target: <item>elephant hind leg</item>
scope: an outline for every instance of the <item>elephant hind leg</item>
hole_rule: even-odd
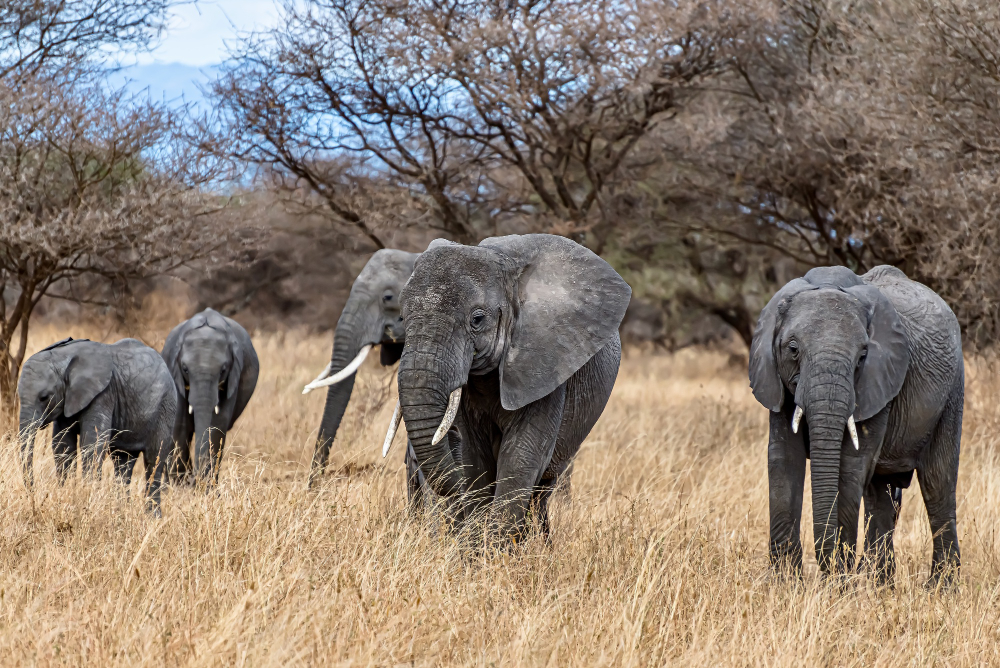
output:
[[[893,537],[901,506],[902,490],[884,477],[875,475],[866,487],[864,495],[865,515],[865,563],[879,585],[891,585],[894,577],[895,569],[895,561],[893,543]]]
[[[549,503],[557,484],[557,478],[544,479],[538,484],[533,492],[531,505],[532,513],[537,516],[541,530],[547,541],[550,537]]]
[[[960,384],[953,392],[935,429],[925,457],[918,466],[917,471],[921,491],[927,511],[933,540],[930,586],[936,586],[942,579],[949,585],[957,576],[960,565],[960,553],[957,533],[956,496],[964,394],[964,388]]]

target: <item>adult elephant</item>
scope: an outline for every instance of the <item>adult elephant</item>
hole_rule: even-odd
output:
[[[309,487],[314,486],[324,471],[328,461],[330,449],[341,422],[352,393],[357,370],[375,344],[380,346],[380,362],[385,367],[397,362],[402,351],[404,334],[399,302],[400,292],[412,273],[414,263],[419,254],[391,249],[383,249],[374,253],[353,283],[350,294],[336,326],[331,361],[315,380],[304,387],[303,394],[328,386],[327,396],[310,470]],[[411,474],[410,492],[412,497],[415,492],[413,478]],[[408,466],[412,469],[411,458],[407,457]]]
[[[472,502],[459,515],[488,506],[492,525],[506,535],[523,533],[528,507],[534,497],[544,531],[548,531],[547,502],[558,476],[565,471],[606,405],[618,372],[621,350],[618,328],[630,298],[631,288],[604,260],[572,240],[552,235],[517,235],[486,239],[478,247],[436,241],[420,256],[401,296],[405,341],[399,368],[399,405],[386,438],[388,446],[402,416],[416,461],[432,490],[446,497],[464,496]]]
[[[259,373],[259,362],[249,334],[237,322],[209,308],[175,326],[168,336],[162,351],[162,356],[170,371],[177,390],[178,400],[173,433],[176,448],[172,473],[179,479],[188,478],[193,471],[195,480],[211,484],[217,483],[225,437],[243,412],[254,391]],[[194,455],[192,463],[191,446],[194,439]]]
[[[33,446],[38,429],[53,425],[52,447],[59,481],[63,483],[75,466],[78,449],[85,477],[97,474],[106,454],[110,454],[117,477],[127,487],[139,455],[143,456],[147,483],[146,494],[152,510],[159,515],[160,491],[172,442],[171,435],[177,398],[169,372],[156,351],[134,339],[125,339],[111,345],[85,340],[66,338],[29,357],[19,379],[21,462],[26,484],[30,488],[33,484]]]
[[[956,522],[956,493],[964,393],[964,369],[959,324],[947,304],[935,293],[891,266],[879,266],[860,277],[844,267],[816,268],[780,289],[761,313],[751,348],[748,376],[755,398],[771,411],[768,453],[771,561],[800,569],[802,557],[799,532],[806,458],[810,461],[816,559],[824,573],[842,572],[853,568],[860,502],[865,499],[865,556],[880,581],[891,581],[894,571],[892,538],[901,500],[901,489],[908,486],[916,469],[933,536],[932,582],[956,574],[960,559]]]

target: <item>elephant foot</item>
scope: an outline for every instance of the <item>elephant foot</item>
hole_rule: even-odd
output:
[[[959,569],[958,564],[950,563],[944,567],[933,569],[932,575],[924,582],[924,589],[931,593],[944,592],[950,593],[957,592],[960,586]]]

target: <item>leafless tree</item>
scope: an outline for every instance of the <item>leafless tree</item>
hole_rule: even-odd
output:
[[[410,198],[405,224],[421,221],[462,242],[493,234],[505,219],[565,234],[581,234],[601,223],[600,206],[627,154],[656,123],[669,117],[687,87],[722,68],[718,47],[730,34],[724,18],[705,4],[664,3],[641,0],[581,4],[567,0],[472,2],[465,0],[320,0],[306,4],[286,2],[280,28],[247,38],[232,54],[232,61],[213,89],[234,139],[228,143],[234,156],[267,167],[287,179],[282,186],[320,196],[339,221],[356,227],[377,247],[382,245],[369,207],[357,206],[356,194],[369,184],[390,185]]]
[[[27,349],[29,324],[35,307],[44,296],[58,294],[72,299],[74,281],[83,277],[101,277],[124,283],[209,255],[230,241],[230,229],[219,215],[229,201],[210,192],[221,165],[190,137],[176,111],[108,87],[101,64],[85,57],[84,50],[114,39],[119,27],[128,40],[140,44],[158,19],[138,3],[80,2],[45,3],[25,0],[19,5],[6,4],[0,16],[19,18],[13,38],[8,24],[3,24],[8,47],[0,55],[5,64],[0,81],[0,401],[8,412],[14,408],[17,377]],[[95,16],[82,15],[89,6]],[[25,26],[34,15],[37,24]]]

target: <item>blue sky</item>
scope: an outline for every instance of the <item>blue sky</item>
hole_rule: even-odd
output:
[[[153,51],[135,56],[124,62],[125,69],[114,77],[116,83],[128,82],[132,90],[147,90],[153,98],[199,100],[198,84],[207,82],[213,75],[213,66],[218,65],[226,57],[226,41],[232,41],[238,34],[273,26],[277,20],[278,13],[274,0],[199,0],[194,4],[183,5],[174,9],[168,27]]]

